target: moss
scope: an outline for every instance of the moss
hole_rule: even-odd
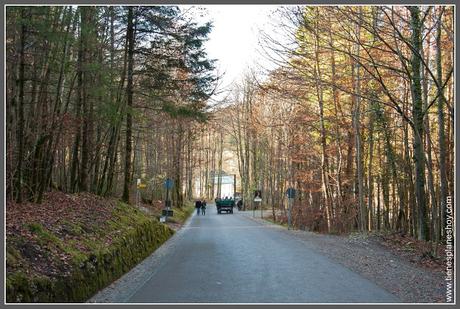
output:
[[[82,252],[77,247],[77,240],[64,241],[60,239],[53,233],[39,224],[35,223],[28,225],[29,230],[36,235],[40,242],[51,243],[71,256],[72,271],[68,276],[50,277],[36,275],[32,277],[20,271],[7,274],[6,286],[7,290],[7,302],[84,302],[96,292],[118,278],[148,256],[174,233],[170,228],[158,222],[155,218],[147,216],[133,207],[120,202],[114,210],[114,218],[103,227],[96,234],[88,235],[85,239],[84,244],[91,249],[89,253]],[[18,259],[19,251],[9,250],[10,264]],[[107,246],[104,240],[110,235],[112,243]]]
[[[31,295],[29,287],[29,282],[27,276],[23,272],[19,271],[12,274],[8,274],[6,278],[6,282],[7,302],[26,302],[30,301]]]
[[[78,264],[82,262],[86,259],[86,255],[76,248],[75,244],[78,242],[76,240],[64,241],[59,238],[52,232],[47,229],[40,224],[36,223],[33,223],[28,226],[31,232],[38,236],[38,242],[43,245],[44,244],[50,244],[58,248],[67,254],[71,255],[75,263]]]
[[[84,233],[88,231],[88,228],[84,229],[81,225],[66,221],[62,221],[63,229],[67,234],[74,236],[79,236],[84,234]]]
[[[28,228],[30,232],[35,233],[39,233],[43,231],[43,228],[41,224],[37,223],[30,223],[32,224],[28,224],[27,227]]]
[[[42,243],[46,243],[50,242],[55,244],[59,246],[62,242],[59,238],[40,224],[38,223],[32,223],[28,225],[28,227],[29,231],[34,234],[38,236],[38,240]]]
[[[179,223],[183,223],[191,214],[194,210],[194,206],[193,203],[188,201],[189,202],[186,202],[182,208],[175,208],[174,211],[174,216],[169,219],[173,222]]]
[[[78,242],[75,240],[71,240],[71,241],[64,243],[65,242],[60,243],[60,248],[66,253],[71,255],[74,262],[76,264],[82,263],[87,257],[86,254],[77,249],[76,250],[75,244]]]
[[[22,258],[20,252],[10,244],[7,244],[6,251],[6,261],[7,267],[13,267],[17,266]]]

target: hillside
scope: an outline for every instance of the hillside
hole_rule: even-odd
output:
[[[171,236],[175,232],[169,226],[159,223],[154,211],[146,212],[113,199],[107,199],[86,193],[74,194],[66,194],[58,192],[47,193],[43,204],[26,203],[20,204],[8,203],[6,231],[7,243],[6,259],[7,263],[7,302],[84,301],[98,290],[117,278],[146,257]],[[179,222],[185,220],[192,208],[188,207],[185,211],[177,212]]]

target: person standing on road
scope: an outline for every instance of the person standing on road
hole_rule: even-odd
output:
[[[239,211],[242,209],[243,203],[241,199],[239,201],[238,199],[237,206]]]
[[[206,200],[203,200],[201,203],[201,211],[202,215],[205,215],[206,209]]]
[[[195,203],[195,206],[197,213],[198,216],[200,214],[200,210],[202,206],[201,200],[197,200]]]

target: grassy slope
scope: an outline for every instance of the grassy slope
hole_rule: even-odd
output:
[[[171,236],[175,232],[166,225],[159,223],[156,216],[139,210],[135,207],[113,200],[104,199],[88,194],[68,195],[61,193],[51,193],[43,204],[37,205],[32,204],[8,205],[7,216],[7,250],[6,254],[7,264],[7,302],[83,302],[100,289],[119,277],[150,254]],[[175,210],[175,222],[183,222],[194,209],[190,204],[180,210]]]
[[[168,219],[175,223],[182,223],[191,215],[194,210],[194,205],[192,202],[188,201],[186,202],[185,203],[185,207],[184,207],[181,209],[174,209],[174,214],[172,218],[170,218]]]

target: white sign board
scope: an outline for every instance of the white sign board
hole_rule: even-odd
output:
[[[255,197],[257,198],[254,198],[254,202],[260,202],[263,200],[259,197]]]
[[[164,223],[166,220],[167,219],[163,216],[160,217],[160,222]]]
[[[232,175],[228,176],[230,175],[225,176],[223,174],[221,177],[221,184],[234,184],[234,176]],[[215,185],[216,183],[217,185],[219,181],[219,177],[217,174],[214,178]]]

